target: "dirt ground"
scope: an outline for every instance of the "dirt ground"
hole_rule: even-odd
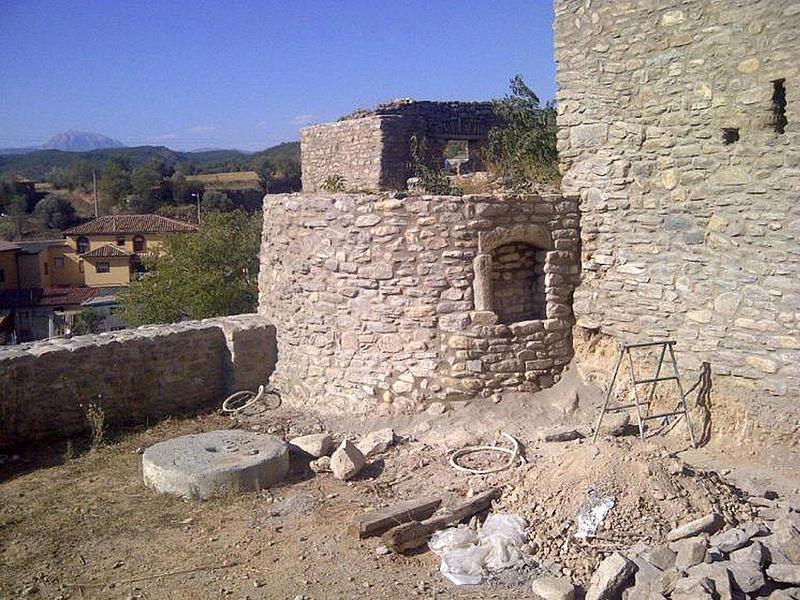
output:
[[[229,419],[216,415],[163,424],[50,468],[35,468],[35,453],[15,460],[17,470],[33,469],[16,477],[6,465],[6,480],[0,487],[0,595],[4,598],[194,598],[377,598],[418,597],[501,598],[521,597],[518,589],[452,589],[439,574],[437,558],[428,552],[409,557],[376,555],[377,540],[359,541],[346,530],[354,515],[384,502],[393,472],[389,466],[375,479],[369,472],[349,485],[325,475],[313,477],[303,464],[294,465],[290,480],[268,491],[193,503],[158,494],[142,486],[139,448],[178,435],[229,427]],[[426,492],[425,481],[421,479],[419,492]]]
[[[798,492],[800,461],[792,447],[771,448],[744,437],[722,435],[700,451],[689,451],[685,431],[679,428],[641,444],[635,435],[601,439],[596,446],[586,439],[552,443],[541,442],[541,432],[556,426],[572,426],[587,435],[596,414],[599,391],[583,384],[577,369],[571,369],[560,384],[535,396],[506,394],[498,404],[484,401],[440,415],[419,414],[391,420],[399,439],[397,446],[377,458],[353,481],[346,483],[310,471],[306,461],[293,459],[290,479],[272,489],[198,503],[158,494],[141,485],[141,449],[178,435],[234,427],[274,433],[286,438],[327,429],[338,439],[386,426],[387,420],[368,418],[331,421],[286,407],[249,413],[234,421],[220,413],[163,422],[149,429],[116,434],[106,445],[88,452],[79,441],[20,449],[0,460],[0,598],[224,598],[247,599],[276,598],[533,598],[529,579],[539,573],[564,574],[584,583],[603,556],[639,541],[659,541],[670,527],[714,509],[732,525],[750,517],[746,494],[781,487],[781,494]],[[491,486],[501,486],[504,494],[493,510],[515,512],[529,523],[528,566],[475,587],[454,587],[439,572],[439,559],[427,550],[408,556],[378,553],[380,538],[358,540],[347,527],[358,513],[429,493],[442,495],[445,505]],[[463,445],[500,440],[500,431],[510,432],[522,444],[524,461],[511,469],[487,476],[464,475],[448,466],[448,452]],[[616,503],[594,540],[587,542],[574,538],[575,515],[591,493],[611,496]],[[737,489],[739,475],[754,484],[748,493]],[[480,464],[495,464],[484,455]]]

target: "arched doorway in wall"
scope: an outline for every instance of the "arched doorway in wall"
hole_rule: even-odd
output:
[[[525,321],[546,319],[546,301],[544,267],[547,252],[525,242],[510,242],[497,246],[492,252],[491,258],[492,272],[492,307],[498,318],[499,323],[508,324]]]

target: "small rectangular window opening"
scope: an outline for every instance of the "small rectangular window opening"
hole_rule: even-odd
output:
[[[468,140],[448,140],[444,147],[442,155],[443,155],[445,170],[450,173],[461,174],[465,164],[469,162]]]
[[[785,132],[785,127],[788,123],[786,115],[786,100],[785,79],[773,80],[772,110],[773,116],[773,124],[775,132],[782,134]]]
[[[739,130],[738,128],[722,128],[723,144],[729,145],[734,143],[740,139]]]

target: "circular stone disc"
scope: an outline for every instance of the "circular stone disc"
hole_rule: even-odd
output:
[[[281,480],[286,476],[289,468],[289,458],[287,444],[275,436],[236,430],[221,430],[199,434],[182,436],[153,445],[143,452],[142,461],[144,483],[160,492],[173,494],[185,497],[203,499],[226,493],[259,490]]]

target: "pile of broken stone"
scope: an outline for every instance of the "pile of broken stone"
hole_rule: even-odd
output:
[[[302,455],[312,459],[309,464],[311,470],[317,473],[331,472],[334,478],[341,480],[349,480],[356,476],[367,464],[367,459],[386,451],[395,444],[395,433],[390,427],[368,433],[355,443],[348,439],[344,439],[339,446],[334,449],[334,442],[332,436],[326,433],[308,434],[291,439],[288,443],[290,452]]]
[[[727,529],[721,515],[712,513],[675,528],[668,533],[666,544],[658,546],[636,545],[623,552],[616,552],[606,558],[594,572],[585,595],[586,600],[620,599],[625,600],[649,600],[662,599],[683,600],[768,598],[775,600],[800,600],[800,513],[796,508],[775,500],[758,497],[748,501],[758,508],[759,520]],[[533,592],[545,600],[573,600],[577,591],[566,578],[544,577],[533,582]]]

